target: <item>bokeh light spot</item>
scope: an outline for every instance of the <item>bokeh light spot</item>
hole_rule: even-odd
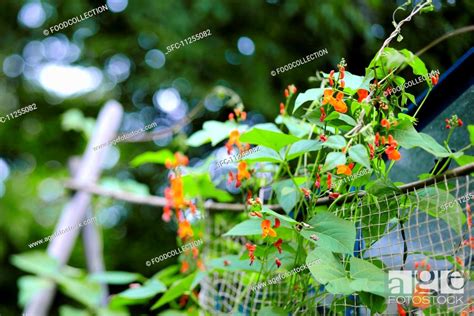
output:
[[[237,46],[240,53],[244,55],[251,55],[253,54],[255,50],[255,46],[253,41],[248,37],[243,36],[245,37],[240,37],[238,40]]]

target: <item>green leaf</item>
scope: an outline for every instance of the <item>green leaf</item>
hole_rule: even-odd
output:
[[[326,249],[319,247],[307,254],[306,263],[313,277],[320,283],[326,286],[327,291],[333,294],[338,294],[349,295],[354,292],[350,286],[351,281],[347,276],[343,266],[333,254],[332,252]]]
[[[302,230],[300,233],[303,237],[313,242],[319,247],[338,253],[353,254],[356,235],[356,229],[354,223],[340,218],[329,212],[320,212],[311,219],[308,224],[314,227],[312,228]],[[316,235],[319,239],[316,241],[311,238],[312,235]]]
[[[406,61],[409,66],[413,69],[413,73],[417,75],[422,75],[426,78],[427,78],[428,72],[425,65],[422,60],[411,52],[406,49],[404,49],[399,52],[402,54],[406,57]]]
[[[291,179],[287,179],[273,184],[272,186],[276,193],[278,202],[280,204],[287,214],[291,211],[296,204],[300,195],[299,188],[295,187],[295,185]],[[300,183],[304,182],[304,178],[300,178]]]
[[[211,140],[212,147],[216,145],[220,142],[228,138],[231,131],[237,129],[241,132],[245,130],[248,127],[245,125],[238,126],[235,122],[228,121],[224,122],[216,121],[206,121],[203,125],[203,130],[205,130]]]
[[[393,136],[401,146],[408,149],[412,148],[419,147],[432,154],[437,157],[445,157],[452,156],[444,147],[439,144],[430,136],[426,134],[422,133],[418,133],[415,129],[412,124],[407,121],[404,121],[394,128],[393,132]]]
[[[191,290],[191,285],[197,273],[196,272],[192,274],[191,274],[186,277],[181,279],[174,283],[170,289],[151,307],[152,310],[156,309],[173,300],[180,296],[186,292]]]
[[[116,309],[118,308],[113,309],[109,308],[99,308],[97,311],[97,316],[128,316],[129,314],[126,309],[120,308],[122,309]]]
[[[58,283],[61,288],[63,293],[70,297],[91,308],[95,308],[99,306],[102,292],[101,293],[101,289],[100,284],[96,283],[89,282],[85,279],[76,279],[60,276],[58,279]]]
[[[59,262],[56,260],[48,256],[45,252],[41,251],[32,251],[12,256],[11,259],[12,264],[18,268],[24,271],[42,276],[46,276],[50,277],[55,276],[59,273]]]
[[[362,165],[368,169],[371,169],[369,156],[367,150],[362,144],[358,144],[349,148],[348,153],[349,153],[349,157],[356,162]]]
[[[344,91],[346,91],[350,93],[354,93],[359,89],[364,89],[369,90],[369,86],[370,80],[374,79],[373,78],[373,75],[369,73],[369,75],[365,77],[361,76],[355,75],[347,71],[345,71],[344,82],[345,80],[345,86]],[[339,78],[339,72],[334,73],[334,78]]]
[[[474,125],[468,125],[467,127],[469,132],[471,145],[474,145]]]
[[[367,192],[375,196],[385,195],[395,193],[399,193],[400,191],[391,181],[385,178],[379,178],[369,183],[366,188]]]
[[[299,223],[295,220],[285,215],[280,214],[264,206],[262,210],[262,213],[265,214],[273,215],[273,216],[278,218],[283,221],[293,224]]]
[[[258,235],[262,234],[262,230],[261,226],[262,220],[260,219],[251,219],[241,222],[232,228],[226,233],[222,236],[239,236]]]
[[[274,150],[263,146],[259,146],[259,149],[247,155],[242,159],[249,162],[283,162],[283,160],[278,153]]]
[[[293,108],[293,113],[303,104],[306,102],[311,101],[320,100],[323,94],[324,89],[320,88],[314,88],[312,89],[307,90],[303,93],[299,93],[295,101],[294,110]]]
[[[344,114],[336,112],[332,112],[334,113],[338,113],[339,115],[338,119],[343,121],[352,126],[356,126],[357,123],[351,116]]]
[[[361,300],[362,304],[366,306],[373,312],[379,313],[382,314],[385,312],[387,306],[386,302],[386,298],[381,296],[370,293],[362,292],[358,293],[358,294]]]
[[[127,299],[137,300],[148,299],[153,297],[159,293],[165,292],[167,288],[163,283],[159,281],[154,279],[150,279],[143,285],[137,288],[131,288],[117,294],[119,297]]]
[[[309,124],[293,117],[289,116],[283,116],[279,115],[275,120],[276,123],[279,124],[283,123],[288,129],[291,135],[293,135],[297,137],[303,137],[309,134],[311,130],[312,126]]]
[[[257,125],[250,130],[242,135],[241,134],[240,141],[243,142],[258,145],[262,145],[273,149],[278,151],[285,146],[296,142],[300,140],[300,139],[292,135],[288,135],[281,132],[276,132],[272,130],[258,128]]]
[[[208,132],[204,130],[199,130],[191,135],[187,140],[186,143],[188,146],[195,147],[199,147],[211,141],[211,137],[210,137]]]
[[[417,196],[409,195],[409,198],[416,204],[418,209],[434,217],[443,219],[456,233],[461,234],[462,232],[462,227],[466,221],[466,216],[456,200],[449,192],[439,189],[431,187],[417,190]],[[452,207],[448,207],[449,204]]]
[[[233,197],[227,192],[221,189],[216,188],[211,179],[209,173],[193,173],[183,176],[182,177],[183,185],[186,196],[193,197],[199,196],[206,199],[208,198],[212,198],[216,199],[221,202],[229,202],[233,200]]]
[[[286,158],[288,161],[298,157],[308,152],[310,152],[320,150],[323,144],[321,141],[313,140],[301,140],[291,145],[291,146]]]
[[[75,308],[71,306],[67,305],[61,305],[59,309],[59,315],[62,316],[91,316],[93,315],[84,310]]]
[[[286,316],[290,313],[282,308],[273,306],[266,306],[259,310],[257,316],[266,316],[270,315],[275,316]]]
[[[474,163],[474,156],[467,155],[463,155],[460,157],[455,158],[456,163],[460,166],[463,166],[472,163]]]
[[[335,168],[339,165],[345,165],[346,163],[346,155],[340,152],[332,152],[327,155],[325,163],[323,168],[323,172],[326,171],[331,170]]]
[[[95,273],[89,276],[89,280],[94,282],[112,284],[128,284],[138,280],[145,279],[140,274],[136,273],[125,272],[119,271],[107,271],[105,272]]]
[[[331,148],[336,149],[341,149],[347,145],[346,141],[344,137],[339,135],[333,135],[328,137],[327,141],[322,144],[323,147]]]
[[[372,293],[381,296],[386,297],[388,294],[388,275],[384,271],[373,264],[365,260],[355,257],[351,257],[350,262],[350,275],[353,280],[350,286],[355,291],[362,291]]]
[[[19,294],[18,298],[18,302],[20,306],[25,306],[31,299],[35,295],[41,292],[53,284],[53,282],[46,279],[34,276],[27,275],[25,276],[21,276],[18,280]]]
[[[156,152],[146,152],[139,155],[133,159],[130,163],[131,167],[136,167],[146,163],[150,163],[165,164],[165,163],[167,159],[173,162],[176,160],[173,153],[169,150],[168,149],[164,149]]]

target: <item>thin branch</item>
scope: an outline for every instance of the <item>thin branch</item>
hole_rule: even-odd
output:
[[[67,180],[64,184],[65,187],[72,190],[81,191],[114,199],[136,204],[147,205],[163,208],[166,204],[166,200],[164,197],[154,196],[144,196],[122,191],[107,190],[93,183],[85,185],[71,180]],[[474,172],[474,163],[472,163],[467,165],[453,169],[442,175],[432,178],[413,182],[399,187],[402,192],[406,193],[414,189],[416,189],[431,185],[440,181],[469,174]],[[243,211],[247,208],[244,204],[232,203],[220,203],[209,200],[204,203],[205,208],[211,211],[227,211],[238,212]],[[327,205],[335,201],[327,197],[319,199],[316,203],[316,205]],[[363,192],[359,192],[356,194],[351,194],[347,196],[348,199],[352,199],[356,197],[362,197],[367,193]],[[275,204],[266,206],[275,211],[282,211],[282,206]]]
[[[474,25],[470,25],[470,26],[463,27],[447,33],[442,36],[439,38],[433,41],[423,48],[417,52],[416,53],[415,55],[419,56],[434,46],[445,40],[450,37],[453,36],[463,33],[467,32],[474,31]]]
[[[409,16],[404,19],[398,23],[395,27],[395,29],[391,34],[384,42],[382,46],[376,55],[376,59],[378,59],[383,51],[385,47],[387,47],[393,39],[394,38],[400,34],[402,25],[407,22],[411,20],[412,17],[425,7],[431,5],[431,1],[427,1],[421,5],[419,4],[413,9]]]

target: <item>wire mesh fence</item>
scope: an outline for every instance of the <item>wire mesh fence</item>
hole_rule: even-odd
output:
[[[332,211],[339,217],[355,222],[357,230],[354,256],[377,263],[385,271],[416,270],[418,261],[426,260],[431,265],[431,270],[459,270],[459,266],[463,266],[462,272],[466,280],[463,293],[456,304],[434,304],[423,311],[419,309],[412,311],[412,315],[457,315],[470,304],[469,298],[474,295],[473,285],[469,278],[473,257],[471,244],[472,230],[468,223],[470,210],[469,206],[473,181],[470,176],[459,176],[401,194],[393,194],[380,196],[375,199],[358,198],[335,207]],[[203,310],[212,315],[256,315],[264,306],[276,306],[291,310],[292,315],[398,315],[397,304],[393,301],[388,303],[384,313],[371,312],[362,302],[360,295],[344,295],[330,294],[323,285],[313,282],[306,288],[290,288],[290,278],[261,288],[254,288],[256,274],[242,271],[225,272],[215,272],[201,282],[200,303]],[[214,214],[206,219],[209,239],[205,253],[208,258],[216,258],[231,254],[241,257],[244,253],[246,239],[241,237],[222,237],[231,227],[231,223],[238,223],[238,214]],[[313,278],[307,269],[306,271],[290,277],[299,278]],[[230,220],[231,215],[235,217],[235,221]]]

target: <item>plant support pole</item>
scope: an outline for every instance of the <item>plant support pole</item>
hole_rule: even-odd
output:
[[[96,182],[100,175],[102,166],[107,154],[107,149],[93,151],[93,147],[109,141],[114,138],[120,125],[123,113],[122,105],[115,101],[108,101],[99,114],[94,132],[87,146],[86,151],[79,165],[77,174],[73,177],[76,182],[81,184],[93,182]],[[55,233],[63,228],[76,225],[84,220],[91,198],[91,194],[86,192],[78,191],[74,195],[69,202],[64,208],[59,221],[55,229]],[[58,261],[61,266],[65,265],[68,261],[79,231],[77,229],[52,240],[49,244],[47,250],[47,254]],[[43,316],[47,315],[55,293],[55,284],[52,283],[40,292],[33,296],[31,300],[27,303],[24,311],[25,315]]]

